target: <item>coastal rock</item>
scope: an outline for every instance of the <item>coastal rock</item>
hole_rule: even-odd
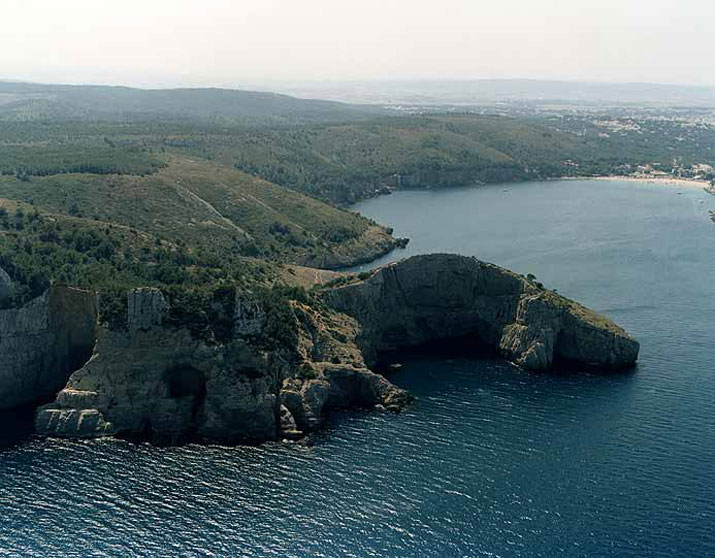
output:
[[[155,288],[138,288],[129,292],[127,297],[128,319],[128,327],[134,330],[138,330],[147,329],[153,326],[161,325],[167,317],[169,308],[164,296],[160,290]]]
[[[98,410],[94,409],[85,410],[69,409],[50,409],[39,417],[39,424],[36,426],[42,431],[50,431],[55,432],[57,436],[79,438],[89,438],[96,437],[100,434],[107,434],[112,432],[112,425],[106,423],[104,418]]]
[[[395,410],[408,398],[406,393],[365,368],[360,352],[354,344],[356,322],[347,316],[326,317],[305,305],[295,305],[298,346],[266,350],[256,344],[266,323],[266,312],[260,302],[249,293],[240,293],[235,299],[233,328],[229,337],[220,342],[214,334],[200,335],[173,319],[169,301],[156,289],[138,289],[128,293],[127,328],[101,327],[92,359],[72,375],[53,403],[40,407],[36,416],[36,429],[39,434],[61,437],[126,436],[173,444],[187,440],[250,443],[281,437],[295,438],[320,427],[329,408],[353,405],[371,407],[379,404]],[[335,365],[333,360],[352,364]]]
[[[8,306],[12,301],[14,294],[14,288],[12,280],[4,269],[0,268],[0,307],[4,308]]]
[[[86,365],[74,373],[54,402],[39,409],[36,420],[37,433],[63,437],[79,437],[117,435],[136,436],[160,443],[175,443],[188,439],[219,440],[229,442],[254,442],[276,437],[278,405],[276,377],[267,366],[266,358],[238,339],[226,344],[214,344],[195,338],[186,328],[166,327],[153,327],[148,330],[100,330],[94,355]],[[94,428],[73,418],[87,412],[99,415]]]
[[[178,313],[157,289],[139,289],[128,293],[128,327],[100,327],[93,357],[73,374],[54,402],[39,409],[35,424],[39,434],[64,437],[135,436],[161,443],[178,443],[185,440],[251,443],[280,438],[297,438],[320,427],[330,409],[359,407],[401,411],[412,396],[369,369],[381,353],[441,339],[466,338],[471,343],[488,346],[524,368],[543,370],[560,360],[609,367],[633,365],[638,355],[638,343],[613,322],[515,273],[472,258],[448,255],[417,256],[379,269],[365,279],[324,290],[313,303],[293,301],[281,313],[285,334],[279,343],[268,333],[269,315],[260,300],[250,293],[216,292],[209,313],[201,310],[194,316],[184,307]],[[217,323],[195,321],[211,313]]]
[[[84,364],[92,353],[97,329],[97,298],[95,293],[61,286],[53,286],[42,295],[20,308],[0,310],[0,409],[8,409],[48,397],[61,389],[72,372]]]
[[[313,431],[322,424],[324,408],[330,392],[330,384],[322,379],[310,379],[302,382],[294,379],[290,379],[285,382],[280,395],[284,404],[290,411],[296,422],[299,429],[305,431]]]
[[[285,405],[280,405],[280,428],[282,433],[288,433],[297,432],[297,424],[292,414],[289,410]]]
[[[361,328],[356,341],[369,363],[377,362],[379,353],[419,345],[429,341],[451,338],[468,338],[479,344],[490,346],[520,366],[536,370],[549,368],[558,360],[612,368],[630,366],[637,360],[639,343],[610,320],[513,272],[469,257],[441,254],[414,257],[385,266],[363,281],[332,289],[324,294],[325,301],[337,310],[355,317]]]
[[[409,393],[391,384],[384,376],[375,373],[366,368],[356,368],[352,366],[327,363],[321,365],[321,374],[327,381],[330,387],[326,403],[331,408],[348,408],[381,406],[388,410],[399,411],[413,399]]]

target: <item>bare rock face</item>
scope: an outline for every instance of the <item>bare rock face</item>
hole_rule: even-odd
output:
[[[634,364],[640,345],[609,320],[514,273],[476,259],[449,255],[418,256],[380,269],[365,280],[325,291],[319,304],[291,302],[290,312],[280,312],[292,334],[277,344],[268,332],[268,309],[252,293],[222,293],[202,315],[212,315],[214,323],[195,324],[191,312],[178,312],[158,289],[138,289],[129,293],[126,328],[100,327],[93,357],[73,374],[54,402],[39,409],[35,427],[40,434],[65,437],[140,436],[157,442],[176,443],[185,440],[253,443],[276,438],[295,438],[320,427],[328,410],[339,408],[383,408],[399,412],[410,400],[410,395],[367,367],[381,352],[452,337],[465,337],[490,346],[525,369],[546,369],[559,359],[614,368]],[[13,318],[13,331],[20,331],[25,322],[35,324],[28,329],[46,331],[43,312],[31,308],[26,316]],[[190,316],[184,323],[176,316]]]
[[[91,354],[96,334],[97,300],[95,293],[65,287],[53,286],[41,296],[22,307],[0,311],[0,403],[0,409],[8,409],[45,398],[60,390],[72,372],[83,364]]]
[[[127,298],[128,318],[127,316],[128,327],[133,330],[148,329],[154,326],[162,324],[168,315],[169,306],[163,294],[159,289],[153,288],[139,288],[133,290],[128,293]]]
[[[4,269],[0,268],[0,307],[5,307],[10,304],[14,295],[14,288],[12,280]]]
[[[115,330],[101,327],[94,354],[88,363],[74,374],[53,403],[42,408],[37,412],[36,431],[55,436],[88,437],[124,434],[144,437],[160,443],[172,443],[191,438],[237,442],[259,441],[276,437],[276,419],[279,404],[277,371],[279,367],[269,361],[268,356],[254,349],[244,340],[237,337],[226,343],[218,343],[209,338],[198,338],[185,328],[164,324],[168,316],[169,304],[159,289],[132,290],[127,296],[128,307],[127,328]]]
[[[356,318],[362,328],[356,342],[369,362],[374,362],[380,352],[418,345],[428,341],[469,336],[478,342],[492,347],[520,366],[536,370],[550,368],[557,359],[605,367],[621,367],[633,365],[637,358],[640,344],[607,318],[503,268],[468,257],[438,254],[415,257],[383,267],[364,281],[333,289],[325,294],[325,300],[336,309]]]
[[[118,329],[100,328],[94,354],[87,364],[73,374],[54,402],[39,409],[36,418],[36,431],[44,435],[62,437],[126,436],[143,438],[159,443],[176,443],[186,440],[251,443],[282,437],[295,438],[320,426],[328,409],[340,406],[383,406],[397,409],[399,401],[409,399],[406,394],[366,368],[359,351],[351,341],[355,335],[355,322],[344,315],[330,322],[309,307],[296,304],[298,346],[267,350],[258,342],[266,322],[266,313],[259,300],[249,293],[237,294],[233,307],[233,327],[230,337],[220,341],[210,333],[200,336],[170,319],[170,304],[158,289],[137,289],[128,293],[127,327]],[[336,327],[346,333],[342,341],[333,337]],[[342,359],[352,364],[338,365],[329,363]]]
[[[260,334],[265,324],[266,316],[264,309],[259,300],[250,293],[236,296],[234,310],[234,326],[237,333],[244,336]]]
[[[313,431],[322,424],[323,414],[330,391],[330,384],[322,379],[310,379],[305,381],[289,378],[284,381],[281,392],[283,404],[293,417],[298,429],[305,432]]]

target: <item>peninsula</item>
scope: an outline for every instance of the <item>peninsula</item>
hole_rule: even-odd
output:
[[[66,373],[66,383],[52,402],[38,409],[35,428],[40,435],[76,438],[118,436],[171,444],[187,441],[230,443],[255,443],[271,439],[296,438],[319,427],[329,409],[363,407],[399,411],[410,401],[410,395],[371,370],[385,351],[418,346],[432,340],[459,338],[476,347],[487,347],[525,369],[545,370],[562,361],[578,367],[622,368],[635,364],[639,343],[611,321],[511,271],[467,257],[439,254],[413,257],[381,268],[364,277],[348,276],[336,286],[327,285],[309,292],[296,290],[283,307],[252,292],[229,289],[217,290],[207,301],[200,320],[181,311],[180,301],[153,287],[128,291],[126,311],[120,319],[98,324],[93,353],[85,365],[70,374],[67,366],[57,366],[58,374]],[[81,314],[78,325],[97,319],[94,293],[73,294],[87,302],[74,305]],[[42,353],[43,349],[27,343],[39,332],[21,331],[12,346],[18,354]],[[5,402],[24,388],[6,375],[0,387]],[[62,288],[57,288],[32,306],[49,306],[54,297],[67,296]],[[37,324],[53,335],[52,321]],[[19,367],[14,376],[25,374]]]

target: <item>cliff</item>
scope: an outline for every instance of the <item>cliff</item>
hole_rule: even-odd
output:
[[[0,410],[12,408],[51,396],[63,387],[71,373],[89,358],[93,349],[96,333],[97,301],[94,293],[66,287],[53,286],[42,295],[21,308],[0,310]]]
[[[252,443],[280,437],[297,437],[320,426],[326,409],[351,406],[401,406],[408,395],[366,368],[359,351],[350,340],[356,329],[355,322],[346,317],[325,318],[307,306],[294,302],[292,326],[297,333],[292,346],[266,348],[264,342],[269,318],[262,302],[249,292],[239,293],[219,310],[219,321],[230,324],[230,332],[220,339],[217,331],[198,332],[171,319],[169,302],[158,289],[138,289],[128,293],[126,328],[101,327],[94,353],[88,363],[73,374],[54,402],[41,408],[36,416],[36,429],[39,434],[64,437],[126,436],[147,439],[159,443],[175,443],[185,440],[214,441],[225,443]]]
[[[73,374],[54,402],[39,409],[35,425],[39,434],[71,437],[136,436],[167,444],[189,439],[233,443],[300,436],[319,427],[327,409],[371,406],[398,411],[408,402],[411,396],[368,368],[382,352],[419,345],[430,340],[464,337],[478,344],[486,344],[526,369],[545,369],[560,359],[607,367],[629,366],[636,361],[639,344],[613,322],[510,271],[471,258],[447,255],[418,256],[381,268],[365,280],[321,291],[317,297],[291,301],[278,312],[269,298],[262,299],[247,291],[216,298],[208,312],[213,319],[200,327],[178,318],[172,303],[158,289],[138,289],[128,293],[126,320],[122,327],[101,327],[91,360]]]
[[[571,361],[603,367],[620,367],[632,365],[637,359],[639,344],[622,329],[608,319],[513,272],[475,259],[456,255],[435,254],[415,257],[378,269],[369,279],[325,292],[324,298],[332,307],[357,319],[362,328],[356,341],[369,362],[375,362],[380,352],[419,345],[428,341],[450,338],[469,337],[475,342],[490,346],[515,363],[528,369],[547,369],[557,360]]]

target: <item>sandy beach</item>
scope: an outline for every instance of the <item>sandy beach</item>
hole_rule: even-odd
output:
[[[605,176],[591,177],[586,179],[597,180],[622,181],[642,182],[667,186],[682,187],[696,188],[701,190],[710,188],[710,182],[703,180],[665,177],[640,177],[625,175],[615,175],[613,176]]]

